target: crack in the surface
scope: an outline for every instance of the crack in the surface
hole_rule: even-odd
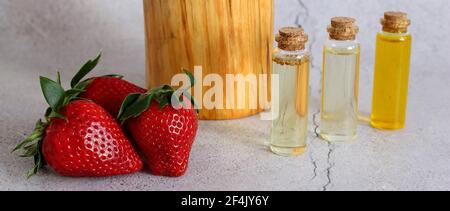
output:
[[[302,1],[304,0],[299,0],[297,1],[299,5],[302,9],[303,9],[304,13],[301,13],[297,16],[296,21],[296,25],[299,26],[303,26],[307,24],[311,19],[309,7]],[[307,46],[308,51],[312,53],[312,49],[315,44],[317,40],[317,39],[314,32],[313,35],[309,36],[310,39]],[[316,66],[314,62],[314,58],[315,57],[311,56],[311,67],[312,69],[316,69]],[[301,20],[303,17],[303,21]]]
[[[305,11],[305,15],[304,19],[307,20],[308,20],[310,16],[309,9],[303,1],[304,0],[298,0],[298,3],[303,10]],[[301,14],[300,13],[297,17],[297,24],[301,23],[300,18],[301,18]]]
[[[319,108],[315,114],[314,112],[313,119],[314,130],[313,128],[314,135],[314,139],[311,141],[316,141],[318,140],[320,136],[318,130],[319,130],[318,115],[320,114],[320,110]],[[311,153],[310,151],[309,155],[311,162],[314,168],[313,169],[313,176],[311,179],[311,181],[318,177],[317,169],[318,171],[318,165],[316,160],[314,159],[312,151]]]
[[[331,177],[332,170],[335,165],[335,163],[331,161],[331,158],[334,151],[334,145],[330,142],[328,142],[328,148],[329,150],[327,156],[327,162],[329,166],[326,170],[327,178],[327,185],[326,183],[323,187],[323,191],[327,191],[330,185],[332,185],[332,175]]]
[[[310,10],[303,0],[297,0],[298,5],[300,6],[303,11],[298,14],[296,18],[296,24],[299,28],[301,26],[306,28],[306,25],[311,26],[312,33],[309,37],[310,39],[307,45],[307,48],[311,55],[310,62],[312,70],[318,70],[322,75],[322,69],[315,64],[314,56],[312,56],[313,52],[312,51],[318,40],[316,35],[318,30],[317,27],[314,27],[313,21],[310,15]],[[330,185],[332,185],[332,178],[331,176],[332,170],[335,165],[332,161],[332,156],[334,152],[334,145],[328,141],[328,148],[327,159],[328,167],[326,170],[327,183],[323,186],[323,190],[327,191]],[[316,141],[320,139],[320,127],[319,120],[321,111],[320,107],[313,116],[314,133],[315,139],[312,141]],[[312,181],[318,177],[318,162],[314,158],[312,153],[309,154],[312,165],[314,166],[313,173]],[[322,93],[322,89],[317,90],[321,96]]]
[[[315,179],[316,177],[317,179],[318,173],[317,174],[318,166],[317,162],[314,158],[312,153],[313,152],[309,153],[309,155],[311,162],[313,166],[313,177],[310,179],[311,181]]]
[[[318,111],[313,115],[314,135],[314,139],[311,141],[316,141],[318,140],[320,136],[318,131],[319,129],[318,116],[320,113],[320,109],[318,109]],[[314,159],[312,151],[311,153],[310,151],[309,155],[311,162],[314,168],[313,169],[313,176],[311,179],[311,181],[315,179],[318,175],[317,170],[318,172],[318,164],[316,160]]]
[[[319,138],[320,136],[319,130],[320,126],[319,122],[318,121],[318,116],[319,116],[321,111],[320,110],[319,108],[318,110],[315,114],[314,112],[313,118],[314,132],[316,138]]]

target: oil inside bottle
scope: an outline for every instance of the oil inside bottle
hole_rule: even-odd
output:
[[[407,18],[407,14],[400,12],[386,12],[385,17],[382,21],[383,27],[383,31],[378,33],[377,38],[375,66],[375,73],[373,99],[373,106],[372,110],[371,123],[373,127],[381,129],[387,129],[392,130],[404,128],[406,122],[408,87],[410,68],[410,61],[412,37],[407,31],[410,22]]]
[[[355,139],[357,132],[358,96],[358,84],[355,82],[359,81],[359,72],[360,50],[358,45],[353,48],[343,48],[345,49],[325,47],[324,52],[323,94],[321,119],[320,124],[320,136],[326,140],[333,141],[345,141]]]

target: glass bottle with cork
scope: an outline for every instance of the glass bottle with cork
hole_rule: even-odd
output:
[[[381,129],[386,129],[393,130],[405,128],[406,117],[408,88],[410,68],[410,62],[412,37],[408,30],[411,22],[408,18],[407,14],[402,12],[386,12],[381,21],[383,28],[377,35],[374,87],[373,94],[373,103],[371,119],[371,125],[376,128]]]
[[[304,153],[307,147],[308,127],[308,110],[309,88],[310,54],[305,48],[309,36],[304,32],[303,28],[293,27],[286,27],[279,30],[279,34],[275,37],[278,43],[278,47],[273,56],[273,74],[278,76],[279,84],[272,83],[272,91],[273,99],[278,99],[273,105],[272,110],[274,110],[271,133],[271,149],[273,153],[283,156],[296,156]]]
[[[331,19],[331,24],[328,28],[329,36],[329,40],[325,42],[323,58],[322,95],[322,105],[320,127],[320,136],[325,140],[333,142],[338,141],[350,141],[356,138],[357,133],[358,117],[359,78],[360,70],[360,43],[355,39],[359,30],[356,24],[356,20],[348,17],[336,17]]]

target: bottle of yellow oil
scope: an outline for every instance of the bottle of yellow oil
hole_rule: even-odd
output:
[[[331,20],[331,24],[328,28],[330,39],[326,42],[324,47],[323,64],[322,91],[322,105],[320,127],[320,135],[324,140],[332,142],[347,141],[353,140],[357,136],[358,113],[359,77],[360,71],[360,45],[356,38],[359,29],[356,25],[356,19],[345,17],[336,17]]]
[[[373,108],[371,118],[371,124],[374,128],[393,130],[405,128],[408,88],[412,37],[408,30],[410,23],[406,13],[400,12],[386,12],[383,19],[381,21],[383,29],[377,36],[374,85],[373,98]]]
[[[307,147],[308,127],[308,109],[309,87],[310,55],[305,49],[305,45],[308,40],[308,37],[302,28],[292,27],[285,27],[280,30],[276,38],[278,46],[273,56],[273,75],[278,76],[279,84],[272,83],[272,96],[274,102],[272,102],[273,118],[271,132],[271,142],[270,147],[273,153],[283,156],[296,156],[304,153]],[[278,99],[275,103],[274,99]]]

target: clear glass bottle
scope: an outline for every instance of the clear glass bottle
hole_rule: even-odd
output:
[[[349,141],[354,139],[357,135],[358,115],[359,79],[360,67],[360,44],[356,40],[356,36],[359,30],[355,23],[355,19],[344,17],[336,17],[332,19],[331,24],[328,28],[330,39],[326,42],[324,47],[323,64],[322,91],[322,105],[320,127],[320,135],[324,140],[331,141]]]
[[[304,153],[307,147],[308,127],[308,110],[309,88],[310,55],[305,49],[305,45],[308,40],[308,37],[302,28],[291,27],[287,27],[281,29],[277,37],[278,47],[273,56],[273,74],[279,75],[279,86],[272,85],[272,95],[278,95],[279,102],[273,102],[274,120],[272,121],[271,138],[271,149],[273,153],[283,156],[296,156]]]
[[[408,30],[410,23],[406,13],[398,12],[386,12],[381,22],[383,26],[383,30],[377,34],[376,54],[375,63],[375,74],[373,96],[373,103],[371,121],[372,126],[379,129],[386,129],[393,130],[405,128],[407,106],[408,86],[410,69],[410,59],[411,53],[412,37]]]

